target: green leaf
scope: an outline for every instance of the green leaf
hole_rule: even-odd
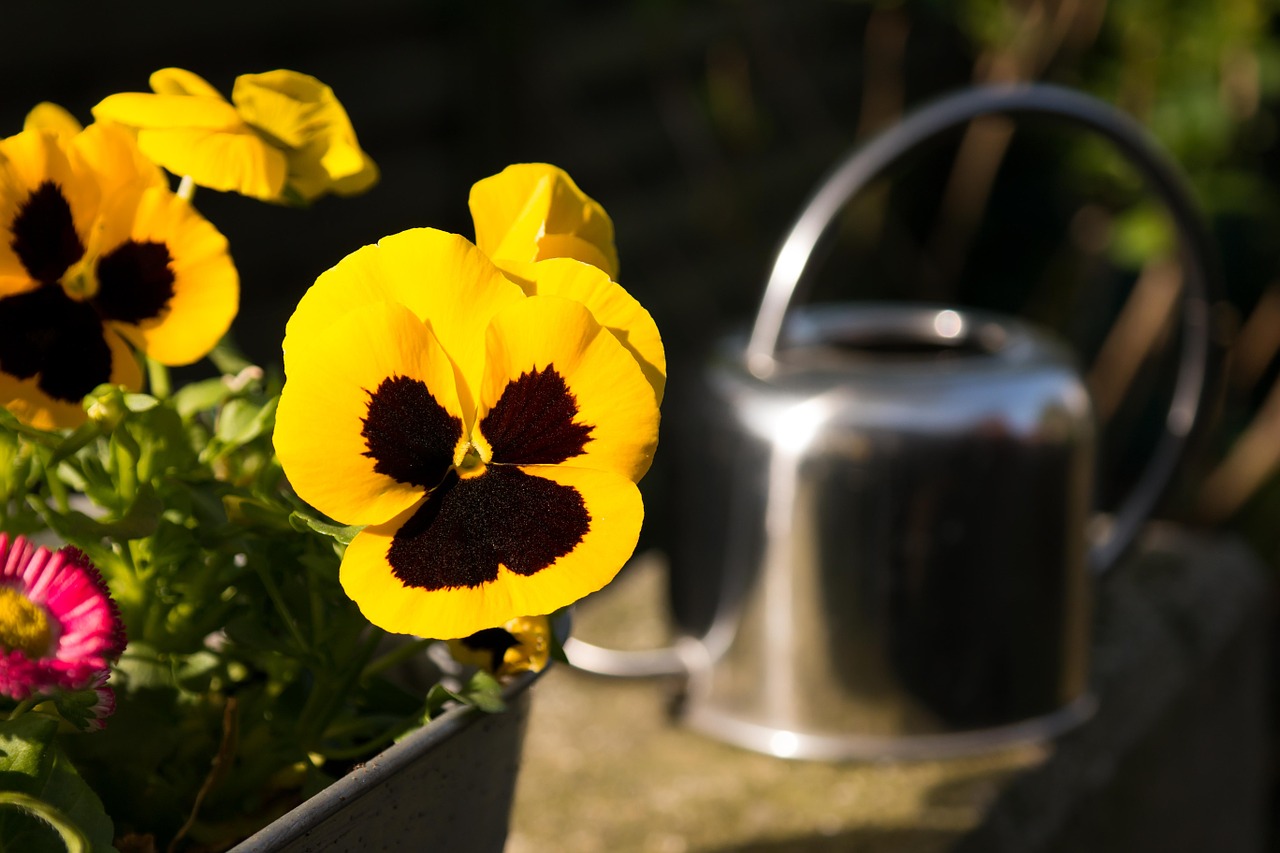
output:
[[[301,531],[311,530],[334,539],[342,545],[348,545],[364,527],[356,525],[346,526],[324,521],[315,517],[299,511],[294,511],[289,519],[294,529]]]
[[[58,725],[55,720],[36,713],[28,713],[15,720],[0,721],[0,791],[33,797],[51,807],[54,812],[84,835],[94,853],[105,853],[112,850],[113,826],[96,794],[85,783],[71,763],[53,742]],[[0,809],[0,850],[28,853],[60,853],[64,848],[63,844],[25,810]],[[40,814],[41,819],[48,819],[48,814]]]
[[[507,710],[501,694],[502,689],[500,683],[489,673],[479,669],[471,678],[462,693],[463,700],[487,713],[499,713]]]
[[[426,696],[425,709],[425,716],[427,720],[433,719],[441,713],[451,701],[465,704],[467,702],[462,695],[447,688],[442,684],[437,683],[430,688]]]
[[[139,393],[125,393],[123,397],[126,408],[131,412],[136,413],[140,413],[148,411],[158,405],[160,401],[155,397],[147,394]]]
[[[46,519],[50,526],[66,540],[72,542],[88,542],[106,539],[113,540],[124,540],[141,539],[154,534],[165,507],[153,490],[144,483],[126,514],[117,520],[102,522],[74,509],[62,516],[48,511]],[[96,494],[100,488],[96,486],[91,489],[90,495]]]
[[[0,792],[0,814],[15,808],[20,812],[43,823],[49,828],[43,831],[32,825],[24,826],[22,821],[15,822],[19,828],[0,837],[0,850],[26,851],[67,849],[68,853],[88,853],[90,847],[83,833],[61,812],[48,804],[34,797],[14,792]],[[56,845],[48,829],[56,833],[61,843]]]
[[[243,399],[231,399],[220,411],[215,428],[215,434],[218,440],[231,447],[241,446],[268,432],[273,427],[278,398],[273,398],[262,404]]]
[[[57,720],[38,714],[28,713],[15,720],[0,721],[0,790],[15,790],[34,795],[47,777],[52,767],[52,755],[50,748],[57,729]]]
[[[72,691],[66,690],[58,692],[53,698],[54,705],[59,715],[67,722],[78,729],[83,731],[89,729],[91,724],[97,717],[93,710],[98,701],[97,691],[92,688]]]
[[[210,410],[222,404],[234,391],[223,378],[219,377],[188,384],[173,395],[171,402],[185,421],[197,412]]]

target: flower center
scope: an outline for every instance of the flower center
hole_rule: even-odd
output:
[[[9,651],[19,650],[31,659],[48,656],[53,638],[53,632],[49,617],[44,608],[29,599],[18,590],[11,587],[0,587],[0,648]]]
[[[97,295],[99,288],[99,282],[96,270],[98,257],[87,254],[67,269],[60,281],[64,290],[71,299],[78,301],[86,301]]]
[[[485,472],[486,466],[480,450],[474,443],[468,442],[461,459],[456,465],[458,476],[463,479],[467,479],[479,476]]]

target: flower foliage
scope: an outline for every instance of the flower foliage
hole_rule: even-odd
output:
[[[87,128],[57,104],[38,104],[19,133],[0,140],[0,672],[0,780],[0,800],[49,821],[67,839],[97,848],[224,849],[454,702],[500,711],[502,682],[546,666],[555,648],[548,615],[610,581],[635,546],[644,512],[637,485],[654,455],[666,367],[661,338],[650,316],[618,283],[612,221],[565,173],[547,164],[519,164],[476,184],[470,197],[477,239],[416,227],[357,250],[317,279],[290,320],[283,349],[284,374],[247,363],[229,337],[240,286],[224,237],[192,207],[194,184],[293,205],[367,190],[378,174],[331,89],[310,76],[281,70],[238,77],[229,101],[192,72],[170,68],[151,75],[152,92],[113,94],[99,103]],[[421,651],[447,638],[470,675],[444,678]],[[207,355],[217,374],[172,388],[166,366],[195,363]],[[25,829],[0,810],[0,849],[21,849]],[[56,553],[31,545],[27,535],[72,543]],[[183,178],[175,193],[163,169]]]

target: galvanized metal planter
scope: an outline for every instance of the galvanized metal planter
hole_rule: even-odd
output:
[[[501,851],[504,847],[533,684],[539,674],[524,673],[503,691],[508,707],[504,713],[488,714],[468,706],[451,710],[378,755],[232,849],[229,853],[320,853],[336,851],[387,851],[391,853],[420,853],[424,851]]]

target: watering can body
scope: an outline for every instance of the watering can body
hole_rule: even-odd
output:
[[[570,638],[564,647],[572,664],[604,675],[687,675],[682,721],[714,737],[778,756],[824,759],[946,756],[1050,737],[1087,719],[1093,707],[1088,670],[1092,587],[1132,543],[1168,486],[1205,411],[1218,354],[1209,327],[1210,307],[1221,291],[1212,244],[1184,179],[1135,122],[1097,99],[1051,85],[967,89],[925,106],[839,161],[809,200],[780,247],[751,332],[722,338],[682,409],[689,417],[677,426],[683,533],[672,549],[672,608],[685,634],[672,648],[622,654]],[[1089,398],[1071,353],[1050,335],[1022,321],[981,311],[905,304],[792,305],[814,248],[846,203],[904,154],[975,118],[991,114],[1052,119],[1104,137],[1125,155],[1171,215],[1182,260],[1179,358],[1166,417],[1151,442],[1146,466],[1104,525],[1093,507],[1096,435]]]
[[[687,631],[702,636],[703,663],[692,662],[685,720],[692,726],[761,751],[828,757],[961,751],[1014,736],[1050,735],[1086,717],[1091,707],[1087,668],[1091,586],[1085,531],[1092,513],[1095,431],[1089,399],[1070,353],[1044,332],[1010,318],[920,305],[849,305],[805,307],[791,314],[784,354],[769,377],[755,376],[744,364],[745,336],[726,337],[704,373],[695,420],[701,441],[684,444],[686,518],[697,518],[674,555],[673,606]]]

